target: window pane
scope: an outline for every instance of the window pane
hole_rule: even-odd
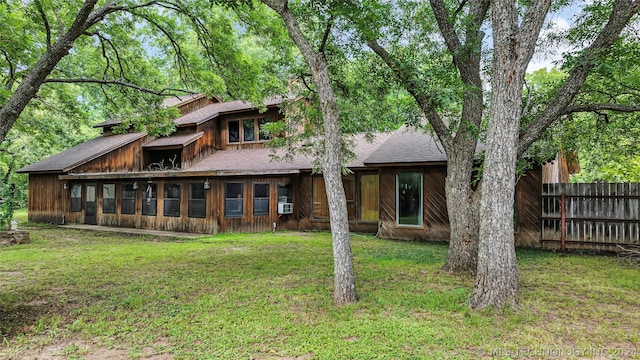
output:
[[[73,184],[71,188],[71,208],[70,210],[74,212],[78,212],[82,210],[81,191],[82,188],[80,184]]]
[[[157,211],[157,184],[148,184],[143,194],[142,199],[142,214],[144,215],[155,216]]]
[[[103,193],[102,191],[103,196],[102,209],[103,213],[115,213],[115,184],[103,184]]]
[[[180,188],[179,184],[175,183],[169,183],[165,184],[164,193],[164,216],[180,216]]]
[[[290,186],[289,184],[278,184],[278,202],[289,203],[291,203]]]
[[[264,125],[269,123],[270,122],[270,118],[262,118],[258,120],[259,134],[259,140],[267,140],[271,139],[271,138],[267,131],[263,127]]]
[[[188,214],[189,217],[198,218],[202,218],[206,217],[206,200],[204,187],[204,183],[191,183],[189,189]]]
[[[375,175],[362,175],[360,179],[361,193],[361,212],[360,216],[362,221],[379,221],[379,177],[376,173]]]
[[[86,188],[86,202],[95,202],[96,200],[96,186],[94,185],[87,185]]]
[[[422,220],[421,212],[422,208],[422,173],[399,173],[397,176],[397,220],[399,225],[422,225]]]
[[[313,202],[312,217],[316,219],[329,219],[329,214],[327,198],[326,199],[325,183],[323,177],[319,176],[313,176],[312,180],[313,184],[312,189],[313,197]]]
[[[133,188],[133,184],[123,184],[122,188],[121,207],[121,214],[135,214],[135,191]]]
[[[225,183],[225,217],[243,217],[243,183]]]
[[[229,121],[228,124],[228,142],[231,143],[237,143],[240,141],[239,134],[240,134],[239,121]]]
[[[269,183],[255,183],[254,186],[254,215],[269,215],[269,205],[270,201],[269,194]]]
[[[247,142],[248,141],[255,141],[254,132],[255,121],[252,119],[248,119],[250,120],[243,120],[243,141]]]

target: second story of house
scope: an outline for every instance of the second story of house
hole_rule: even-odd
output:
[[[102,130],[102,135],[44,160],[23,168],[24,172],[61,173],[151,172],[179,170],[188,170],[194,165],[217,151],[263,148],[270,137],[262,128],[268,123],[282,120],[283,116],[279,108],[280,100],[267,101],[261,109],[247,102],[241,101],[223,102],[216,98],[207,98],[202,95],[192,95],[181,98],[172,98],[165,102],[165,106],[175,106],[180,112],[180,116],[174,120],[175,130],[168,136],[153,138],[146,133],[132,130],[122,134],[115,130],[122,123],[117,120],[110,120],[94,125]]]

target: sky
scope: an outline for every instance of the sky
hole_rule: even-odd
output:
[[[544,68],[550,69],[557,65],[553,63],[560,61],[564,53],[570,49],[570,44],[554,44],[551,46],[543,46],[538,48],[533,58],[528,67],[527,71],[532,72],[539,69]],[[544,38],[547,33],[558,31],[567,31],[575,21],[581,7],[574,4],[555,13],[549,15],[547,21],[548,26],[544,28],[540,38]]]

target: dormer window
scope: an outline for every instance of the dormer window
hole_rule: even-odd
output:
[[[271,118],[267,117],[261,117],[259,118],[253,118],[238,120],[231,120],[227,122],[228,132],[228,143],[233,144],[266,141],[271,137],[263,131],[263,126],[271,121]]]

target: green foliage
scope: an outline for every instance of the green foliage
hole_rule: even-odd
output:
[[[638,173],[638,160],[640,156],[640,145],[637,140],[640,139],[640,114],[595,109],[589,112],[569,114],[548,129],[539,141],[533,144],[529,151],[532,157],[543,160],[553,159],[558,151],[565,151],[577,153],[581,168],[580,173],[572,177],[572,181],[581,182],[606,181],[615,182],[640,181]],[[635,40],[627,37],[619,40],[610,51],[598,58],[598,64],[590,75],[581,92],[571,104],[575,106],[594,104],[634,105],[640,103],[640,68],[636,60],[640,53],[640,44]],[[530,108],[525,109],[529,116],[526,120],[525,124],[534,117],[541,106],[549,103],[558,92],[567,76],[566,72],[554,69],[549,72],[543,69],[528,75],[529,93],[525,95]],[[572,66],[569,61],[566,66]]]
[[[0,206],[0,231],[7,229],[13,219],[14,214],[15,210],[19,208],[20,204],[20,198],[15,183],[9,184],[4,184],[1,190],[2,190],[1,195],[2,203]]]

